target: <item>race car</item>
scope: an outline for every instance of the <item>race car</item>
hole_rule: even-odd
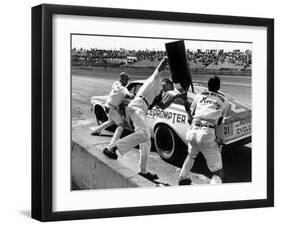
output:
[[[186,156],[188,152],[187,143],[185,139],[185,134],[189,127],[188,118],[183,102],[182,98],[177,98],[169,107],[164,110],[157,107],[154,107],[148,111],[147,117],[155,147],[161,158],[168,162],[173,162],[178,160],[179,158],[184,159],[184,155]],[[234,97],[224,93],[224,95],[228,98],[229,102],[226,116],[221,126],[221,130],[223,134],[221,146],[226,147],[230,145],[241,146],[251,142],[251,108],[245,104],[234,100]],[[93,96],[91,99],[91,109],[94,113],[97,121],[99,125],[108,119],[106,114],[104,105],[107,98],[107,96]],[[142,80],[137,80],[131,82],[127,85],[127,89],[135,96],[144,81]],[[198,84],[193,84],[194,92],[188,91],[188,101],[191,103],[196,93],[205,91],[207,88]],[[126,124],[126,128],[129,132],[134,130],[133,125],[125,110],[123,114]],[[127,100],[126,106],[129,102]],[[223,148],[224,151],[227,148]]]

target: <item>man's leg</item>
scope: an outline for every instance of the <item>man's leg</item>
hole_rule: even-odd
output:
[[[143,176],[144,177],[149,180],[153,180],[158,179],[158,178],[157,174],[153,174],[148,171],[148,165],[149,157],[151,146],[151,141],[150,137],[147,141],[147,142],[140,144],[140,153],[139,170],[139,175]]]
[[[135,130],[135,132],[121,139],[116,142],[118,149],[121,153],[125,153],[134,147],[138,145],[147,141],[150,137],[147,128],[146,121],[145,123],[146,116],[144,112],[140,109],[131,109],[127,112],[129,112],[130,117],[133,122]]]
[[[109,147],[104,149],[103,152],[106,155],[110,158],[113,159],[118,159],[118,156],[116,152],[117,148],[117,147],[113,145],[118,140],[119,140],[120,136],[121,136],[124,129],[124,127],[122,126],[118,126],[115,131],[113,136],[109,144],[110,145],[112,145],[112,147],[110,149]]]
[[[192,144],[193,143],[188,143],[188,151],[189,153],[185,160],[183,165],[179,176],[179,180],[178,184],[181,185],[187,185],[191,184],[191,178],[190,180],[191,174],[191,170],[194,164],[194,162],[199,152],[199,151],[196,145]]]
[[[212,172],[213,174],[210,184],[219,184],[223,183],[224,175],[224,171],[222,167],[221,169],[216,171]]]
[[[148,165],[149,155],[151,147],[151,143],[150,138],[147,142],[140,144],[140,153],[139,168],[139,172],[142,173],[146,174],[148,170],[147,171]]]
[[[123,125],[119,125],[116,129],[112,138],[109,144],[110,145],[111,145],[118,140],[119,140],[119,139],[121,136],[124,130],[124,125],[122,124]]]
[[[111,158],[110,153],[115,152],[117,148],[122,155],[124,154],[139,144],[146,142],[150,137],[146,130],[146,126],[144,121],[145,115],[143,111],[141,110],[132,109],[128,109],[128,112],[134,124],[135,130],[135,132],[125,137],[114,142],[108,147],[104,149],[104,154]]]
[[[116,109],[112,108],[109,115],[111,119],[117,126],[117,127],[111,140],[109,144],[110,145],[117,141],[121,136],[124,130],[125,124],[123,120],[121,115],[120,114]]]
[[[101,131],[104,129],[108,128],[108,127],[113,125],[114,123],[110,120],[107,121],[103,123],[99,126],[94,129],[91,133],[91,135],[100,135]]]
[[[110,145],[111,145],[117,141],[121,136],[124,129],[125,124],[124,123],[120,114],[117,109],[111,106],[110,105],[109,113],[108,115],[111,120],[117,125],[117,127],[109,144]],[[117,148],[116,147],[111,149],[105,148],[103,151],[103,153],[109,157],[109,158],[116,159],[118,158],[118,154],[117,156],[116,151]]]
[[[143,110],[141,109],[132,108],[127,110],[133,122],[135,128],[135,132],[123,138],[118,140],[111,145],[107,148],[105,148],[103,152],[109,157],[115,159],[116,156],[112,154],[118,149],[121,154],[124,154],[136,146],[140,144],[140,159],[139,166],[140,164],[139,174],[144,177],[150,180],[158,179],[158,176],[147,171],[148,162],[150,149],[151,149],[151,144],[149,128],[146,121],[146,116]]]
[[[223,166],[221,153],[218,145],[216,141],[214,139],[213,141],[207,144],[204,144],[204,147],[201,148],[201,151],[206,160],[208,168],[213,174],[210,184],[221,184],[223,181]]]

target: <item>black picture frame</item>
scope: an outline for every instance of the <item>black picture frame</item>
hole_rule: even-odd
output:
[[[98,218],[130,216],[140,215],[161,214],[202,211],[221,210],[265,207],[274,206],[274,19],[230,16],[181,13],[171,12],[149,11],[126,9],[90,7],[43,4],[32,8],[32,218],[42,221],[71,220],[75,219]],[[71,15],[92,16],[116,18],[141,19],[151,20],[174,21],[218,24],[229,25],[241,25],[266,27],[267,31],[267,143],[267,195],[266,199],[206,203],[186,204],[175,204],[156,206],[150,206],[123,208],[116,208],[58,212],[52,210],[53,195],[52,197],[52,150],[53,138],[52,127],[53,119],[52,115],[53,107],[53,96],[52,92],[53,88],[52,69],[52,19],[54,14]]]

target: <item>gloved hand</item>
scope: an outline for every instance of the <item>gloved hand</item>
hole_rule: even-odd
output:
[[[161,99],[160,100],[156,102],[156,106],[160,107],[161,109],[165,109],[171,105],[174,100],[176,95],[174,91],[172,89],[171,91],[163,92],[161,96]]]
[[[162,102],[165,103],[175,99],[176,95],[175,95],[174,91],[166,91],[168,92],[163,92],[162,95]]]

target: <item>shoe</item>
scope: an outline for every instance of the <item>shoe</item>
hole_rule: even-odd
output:
[[[139,175],[144,177],[145,178],[149,180],[155,180],[160,178],[156,175],[158,174],[151,174],[150,172],[144,173],[140,173],[142,172],[138,173]]]
[[[101,132],[96,132],[94,131],[90,134],[93,136],[97,136],[101,135]]]
[[[118,148],[114,147],[112,148],[105,148],[103,149],[103,153],[108,157],[112,159],[117,160],[118,156],[116,153],[116,149]]]
[[[222,181],[220,177],[216,175],[214,175],[211,180],[210,183],[211,184],[222,184]]]
[[[191,185],[192,182],[190,178],[185,178],[187,179],[180,179],[178,183],[178,185]]]

